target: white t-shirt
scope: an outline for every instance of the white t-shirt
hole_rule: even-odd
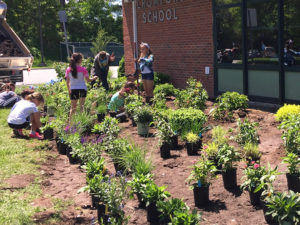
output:
[[[82,89],[87,90],[87,87],[84,79],[89,77],[88,72],[84,67],[78,66],[77,67],[77,78],[75,78],[72,76],[72,72],[70,67],[69,67],[66,69],[65,78],[69,78],[70,80],[70,89],[73,90],[78,89]]]
[[[26,100],[22,100],[18,102],[12,108],[7,120],[8,123],[18,125],[25,124],[23,123],[27,122],[27,118],[33,113],[38,112],[38,110],[36,106],[33,102]]]

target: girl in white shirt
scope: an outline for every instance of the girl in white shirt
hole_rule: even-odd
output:
[[[22,129],[28,127],[31,121],[32,126],[31,127],[31,131],[29,137],[32,138],[43,139],[43,138],[36,130],[40,128],[41,126],[40,117],[40,113],[37,108],[39,105],[44,103],[44,99],[42,95],[38,92],[36,92],[31,94],[26,97],[26,100],[22,100],[16,103],[13,107],[9,115],[7,120],[8,124],[13,130],[14,134],[17,136],[24,136],[23,133]]]

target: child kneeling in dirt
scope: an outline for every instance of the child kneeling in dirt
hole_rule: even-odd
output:
[[[130,82],[126,82],[126,83],[122,89],[114,94],[111,99],[109,103],[108,108],[110,111],[117,112],[124,111],[124,102],[126,95],[127,94],[131,94],[136,88],[135,84],[134,83],[129,81]]]
[[[44,102],[44,99],[42,95],[38,92],[37,92],[27,95],[26,99],[18,102],[14,105],[9,115],[7,120],[9,127],[13,129],[14,134],[17,136],[24,136],[22,129],[28,127],[31,121],[32,124],[31,129],[29,136],[31,138],[43,139],[43,138],[37,131],[41,126],[40,117],[40,113],[37,107],[41,104],[45,103]]]

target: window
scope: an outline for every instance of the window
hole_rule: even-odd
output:
[[[237,64],[242,64],[242,41],[241,8],[239,7],[233,7],[231,8],[221,8],[217,9],[216,21],[217,39],[217,57],[218,63]]]
[[[273,0],[263,1],[249,0],[247,6],[247,14],[246,16],[247,20],[248,38],[247,36],[248,54],[248,64],[254,65],[261,64],[268,64],[279,65],[279,61],[278,54],[279,51],[278,46],[278,22],[279,18],[278,13],[278,0]]]
[[[284,3],[284,40],[285,44],[284,53],[284,65],[287,67],[300,66],[300,1],[298,0],[285,0]]]

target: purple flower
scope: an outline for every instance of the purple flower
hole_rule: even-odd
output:
[[[65,132],[69,132],[70,128],[70,125],[67,125],[64,129]]]
[[[85,137],[81,137],[80,141],[82,145],[83,144],[86,143],[86,138]]]

